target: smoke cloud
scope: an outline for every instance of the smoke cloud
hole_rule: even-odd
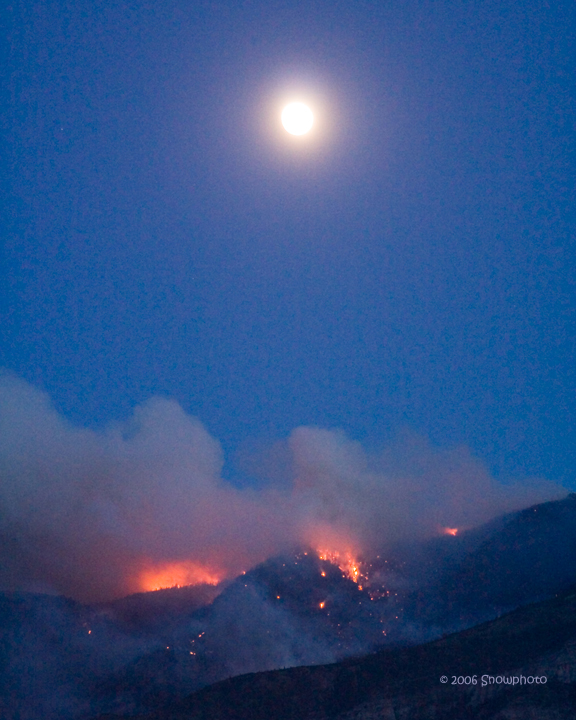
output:
[[[282,459],[282,483],[271,474],[260,488],[238,488],[221,478],[223,459],[221,447],[196,418],[187,415],[174,400],[156,397],[136,408],[128,422],[114,424],[101,431],[74,427],[53,408],[47,395],[10,373],[0,374],[0,589],[21,589],[60,593],[85,601],[105,600],[162,585],[213,582],[234,576],[270,556],[303,544],[335,550],[350,548],[365,554],[397,541],[436,533],[441,526],[472,527],[501,513],[565,494],[565,489],[541,479],[506,487],[493,480],[482,463],[463,448],[438,451],[414,436],[382,454],[371,455],[340,431],[300,426],[284,441],[275,445],[274,456]],[[262,462],[261,472],[266,476],[268,464]],[[258,465],[257,453],[250,462]]]

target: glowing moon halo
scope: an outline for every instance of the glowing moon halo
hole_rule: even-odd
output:
[[[314,118],[312,111],[304,103],[294,102],[286,106],[283,111],[281,117],[282,123],[287,132],[294,135],[302,135],[308,132],[311,128],[313,124]]]

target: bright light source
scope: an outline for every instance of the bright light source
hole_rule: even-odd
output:
[[[297,135],[302,135],[308,132],[312,127],[314,119],[312,111],[304,103],[294,102],[286,106],[283,111],[281,117],[283,126],[290,134]]]

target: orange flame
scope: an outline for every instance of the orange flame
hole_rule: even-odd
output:
[[[444,527],[445,528],[441,528],[442,533],[446,535],[449,535],[456,536],[458,532],[458,528],[454,528]]]
[[[342,553],[336,551],[322,550],[318,549],[317,552],[320,559],[326,561],[330,562],[335,565],[351,580],[357,584],[362,575],[359,562],[354,556],[352,552],[348,550]]]
[[[151,591],[174,587],[203,584],[216,585],[223,579],[224,574],[219,571],[190,562],[175,562],[151,567],[141,572],[138,578],[138,584],[141,591]]]

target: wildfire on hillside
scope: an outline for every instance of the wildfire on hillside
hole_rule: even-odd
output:
[[[348,550],[343,552],[318,549],[317,553],[320,560],[327,561],[337,566],[349,579],[358,584],[360,579],[366,579],[366,576],[362,570],[362,563],[356,558],[352,552]]]
[[[187,560],[180,560],[161,563],[150,561],[140,568],[133,585],[133,592],[146,592],[195,585],[218,585],[223,581],[237,576],[238,572],[217,563],[211,564]],[[383,568],[386,562],[378,556],[371,561],[366,560],[353,550],[351,545],[347,543],[339,549],[327,549],[327,545],[316,546],[316,550],[303,552],[303,555],[313,554],[325,563],[329,563],[340,570],[342,576],[354,582],[360,592],[366,591],[373,600],[389,597],[391,592],[384,586]],[[326,578],[329,568],[325,565],[319,567],[321,577]]]
[[[339,568],[343,575],[354,582],[357,586],[359,591],[367,593],[371,601],[377,601],[391,599],[398,595],[388,583],[390,578],[402,573],[401,564],[392,563],[378,555],[369,560],[358,556],[351,550],[340,551],[319,549],[317,553],[320,560],[329,562]],[[321,576],[326,577],[325,571],[321,569]]]
[[[139,574],[138,581],[140,591],[151,591],[174,587],[205,584],[216,585],[224,579],[224,572],[195,563],[182,561],[150,566]]]

